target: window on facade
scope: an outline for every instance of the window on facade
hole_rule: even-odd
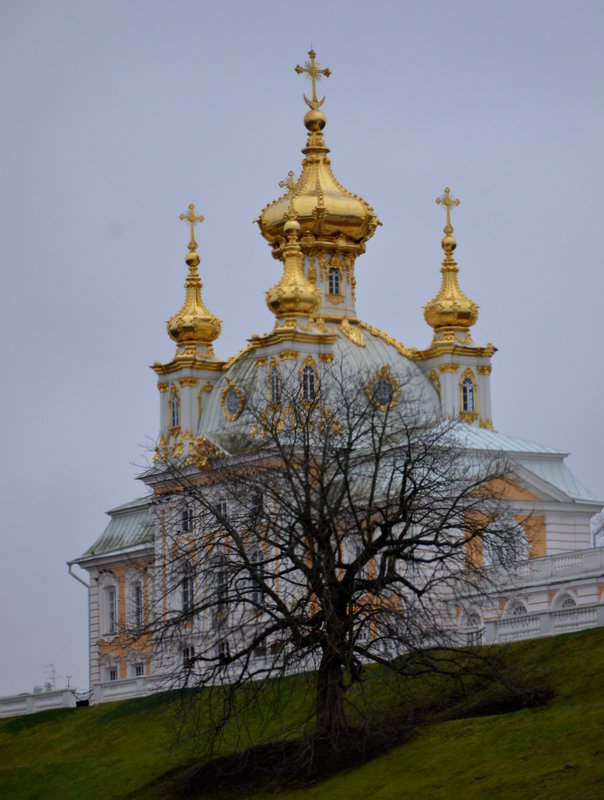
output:
[[[117,681],[118,677],[118,672],[117,667],[110,667],[108,670],[108,680],[111,681]]]
[[[329,294],[336,295],[340,295],[340,272],[338,268],[333,267],[329,269],[328,280],[328,288]]]
[[[228,596],[228,573],[225,561],[223,559],[218,566],[216,574],[217,605],[219,609],[223,609],[226,605]]]
[[[194,603],[194,591],[193,572],[191,566],[187,565],[184,570],[184,575],[182,579],[181,586],[182,608],[183,612],[187,613],[192,611]]]
[[[511,611],[511,617],[518,617],[526,615],[528,613],[526,608],[523,604],[519,603],[515,603]]]
[[[133,588],[133,626],[135,631],[141,630],[143,626],[143,590],[141,585],[137,583]]]
[[[190,506],[186,506],[182,509],[181,516],[181,528],[182,532],[193,532],[194,528],[194,519],[193,508]]]
[[[228,641],[221,641],[218,645],[218,654],[220,661],[224,662],[229,658],[230,654],[230,649]]]
[[[170,408],[171,428],[178,428],[180,425],[180,400],[178,394],[174,391],[171,396],[170,403]]]
[[[135,677],[139,677],[144,675],[144,664],[138,662],[135,666]]]
[[[195,651],[193,646],[189,645],[184,647],[182,651],[183,657],[183,665],[185,669],[190,669],[194,666],[195,660]]]
[[[113,635],[117,634],[117,596],[116,589],[112,587],[105,590],[106,614],[106,618],[105,633],[108,635]]]
[[[256,550],[252,555],[251,559],[253,566],[253,575],[251,579],[252,596],[251,599],[254,606],[259,607],[264,606],[265,602],[265,598],[263,590],[263,586],[265,578],[264,567],[264,553],[260,550]]]
[[[471,378],[467,377],[463,379],[462,386],[462,410],[468,412],[475,412],[475,388],[474,383]]]
[[[270,373],[270,386],[271,402],[276,403],[280,402],[280,396],[281,392],[279,371],[277,367],[273,366]]]
[[[217,510],[220,516],[228,520],[228,504],[226,499],[220,498],[217,504]]]
[[[314,401],[316,398],[316,374],[314,368],[309,365],[303,366],[302,375],[302,396],[304,401]]]
[[[560,609],[563,610],[567,609],[574,608],[576,607],[576,603],[574,599],[572,597],[568,596],[564,598],[560,605]]]

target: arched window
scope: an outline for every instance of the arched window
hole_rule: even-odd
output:
[[[173,391],[170,398],[170,420],[172,428],[176,428],[180,427],[180,399],[177,391]]]
[[[563,610],[577,607],[576,606],[576,601],[572,597],[568,596],[564,598],[560,604],[560,609]]]
[[[184,533],[188,533],[193,532],[194,528],[194,516],[193,509],[191,505],[185,505],[181,512],[181,531]]]
[[[278,367],[273,365],[270,371],[270,399],[272,403],[279,403],[281,394],[280,376]]]
[[[462,410],[465,412],[475,412],[475,385],[473,380],[469,377],[465,377],[462,382]]]
[[[340,273],[339,269],[335,267],[330,267],[328,275],[328,293],[332,295],[340,295]]]
[[[314,401],[316,398],[316,375],[314,367],[310,365],[305,365],[302,370],[302,396],[304,401]]]
[[[524,603],[518,600],[510,600],[504,609],[503,616],[505,618],[514,618],[523,617],[527,615],[528,611]]]
[[[142,630],[144,622],[144,613],[143,588],[140,582],[135,582],[130,587],[130,622],[129,627],[131,632],[135,633]]]

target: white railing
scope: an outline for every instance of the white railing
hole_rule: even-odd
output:
[[[551,612],[553,633],[559,633],[580,630],[598,626],[598,606],[589,606],[585,607],[575,607]]]
[[[592,575],[604,573],[604,547],[590,549],[534,558],[526,561],[520,562],[507,569],[499,567],[491,567],[486,569],[484,575],[487,584],[500,590],[507,586],[530,585],[536,583],[544,583],[552,579],[558,580],[562,577],[578,579]]]
[[[0,698],[0,717],[4,717],[35,713],[41,711],[60,708],[74,708],[76,704],[75,690],[70,689],[63,689],[36,693],[29,693]]]
[[[528,638],[534,638],[540,634],[541,628],[540,614],[526,614],[526,615],[504,618],[498,621],[497,626],[497,637],[496,641],[503,642]]]

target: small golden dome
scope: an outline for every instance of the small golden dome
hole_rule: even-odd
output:
[[[283,228],[287,238],[282,250],[282,255],[284,263],[284,272],[279,282],[266,292],[266,301],[269,308],[278,318],[283,317],[290,318],[285,324],[295,325],[295,316],[310,316],[319,306],[321,298],[321,293],[304,275],[302,267],[304,258],[298,238],[302,226],[296,219],[288,218],[285,222]]]
[[[372,237],[377,226],[381,224],[372,208],[366,201],[343,188],[333,174],[322,132],[326,122],[325,114],[319,109],[325,98],[317,100],[315,82],[322,76],[329,77],[329,69],[321,70],[315,60],[315,53],[311,49],[309,53],[310,61],[303,67],[296,67],[297,73],[306,73],[313,83],[312,99],[304,98],[310,108],[303,120],[308,132],[306,147],[301,151],[304,155],[301,174],[295,182],[291,173],[288,181],[280,184],[287,192],[264,208],[258,220],[262,235],[273,246],[273,256],[281,259],[281,251],[285,243],[284,227],[292,199],[301,229],[300,241],[303,251],[313,248],[327,250],[342,250],[357,254],[364,251],[365,242]]]
[[[446,224],[443,230],[445,234],[441,242],[445,257],[441,266],[442,282],[440,291],[424,308],[424,316],[427,323],[437,332],[447,329],[458,329],[467,330],[474,325],[478,318],[478,306],[462,292],[458,284],[457,274],[459,270],[453,255],[457,245],[450,219],[451,207],[459,205],[459,200],[452,197],[448,186],[442,197],[437,198],[436,202],[445,206],[447,215]]]
[[[195,206],[191,204],[187,215],[181,213],[180,218],[189,222],[191,226],[191,238],[188,246],[189,250],[185,258],[189,271],[185,284],[186,295],[183,307],[167,321],[168,335],[179,345],[209,345],[219,336],[221,329],[221,321],[206,308],[201,297],[202,283],[197,270],[200,260],[194,235],[194,224],[203,220],[203,216],[195,216]]]

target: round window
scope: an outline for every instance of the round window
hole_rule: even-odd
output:
[[[234,416],[239,412],[240,404],[240,398],[238,393],[235,388],[230,388],[225,397],[225,407],[229,415]]]
[[[383,377],[379,377],[374,382],[372,388],[372,398],[377,405],[382,406],[386,406],[390,404],[393,398],[394,392],[394,388],[390,380]]]

